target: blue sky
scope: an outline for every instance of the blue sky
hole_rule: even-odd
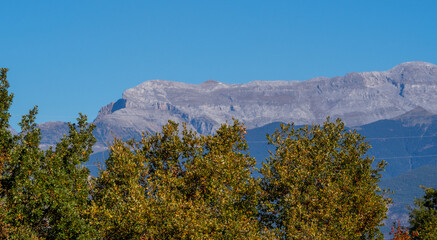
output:
[[[371,1],[241,1],[237,0],[203,1],[116,1],[104,0],[27,1],[15,0],[0,2],[0,66],[10,68],[8,78],[15,96],[12,111],[12,124],[14,128],[22,115],[35,105],[39,106],[38,122],[53,121],[74,121],[79,112],[87,114],[92,121],[101,107],[121,97],[123,91],[150,79],[163,79],[197,84],[210,79],[228,83],[243,83],[255,80],[304,80],[319,76],[334,77],[354,72],[386,70],[402,62],[421,60],[437,64],[437,1]]]

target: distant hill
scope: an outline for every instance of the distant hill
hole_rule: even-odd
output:
[[[389,189],[394,192],[390,196],[394,203],[389,207],[388,218],[385,222],[386,226],[382,230],[386,233],[390,231],[391,223],[399,220],[404,226],[408,226],[409,212],[409,207],[414,208],[414,200],[423,196],[424,192],[419,186],[421,185],[427,187],[437,187],[437,165],[425,165],[392,178],[386,178],[381,181],[380,186],[383,189]]]
[[[425,165],[437,165],[437,115],[434,115],[422,108],[418,107],[402,115],[389,120],[383,120],[357,127],[358,132],[365,136],[370,142],[372,148],[369,152],[370,155],[375,156],[377,160],[385,160],[389,163],[386,168],[385,177],[393,177]]]

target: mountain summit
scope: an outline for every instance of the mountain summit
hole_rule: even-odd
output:
[[[369,123],[382,119],[389,119],[405,113],[415,108],[420,107],[432,113],[437,113],[437,66],[426,62],[407,62],[399,65],[387,71],[375,72],[350,73],[340,77],[327,78],[321,77],[303,81],[257,81],[241,84],[228,84],[210,80],[200,84],[191,84],[161,80],[150,80],[125,91],[122,98],[102,108],[94,122],[97,126],[97,139],[104,142],[112,140],[113,135],[125,138],[139,137],[142,131],[157,131],[169,120],[180,122],[186,122],[189,127],[201,133],[209,134],[218,128],[220,124],[230,120],[234,117],[244,122],[249,129],[265,125],[274,122],[293,122],[297,124],[318,123],[324,121],[328,115],[334,118],[341,118],[348,126],[355,126]]]

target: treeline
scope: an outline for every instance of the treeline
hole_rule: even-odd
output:
[[[214,135],[202,136],[171,121],[158,133],[145,133],[140,141],[123,141],[116,138],[110,147],[110,155],[97,177],[91,177],[87,168],[82,165],[88,161],[95,139],[92,134],[95,126],[87,123],[87,118],[81,114],[75,124],[69,124],[70,130],[53,149],[43,150],[39,149],[40,132],[35,123],[36,107],[21,119],[21,134],[14,136],[9,131],[9,108],[12,102],[13,95],[8,92],[7,69],[1,69],[0,82],[0,162],[1,183],[0,238],[11,239],[367,239],[382,238],[379,227],[386,216],[389,200],[377,186],[386,163],[379,162],[376,168],[371,167],[373,159],[365,155],[370,147],[362,136],[353,131],[345,131],[344,125],[340,120],[298,129],[288,124],[267,137],[270,143],[276,147],[260,170],[261,178],[252,177],[255,170],[255,159],[248,154],[244,126],[236,120],[230,124],[223,124]],[[401,228],[398,234],[406,232]]]

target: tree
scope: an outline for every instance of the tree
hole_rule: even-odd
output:
[[[180,132],[177,124],[171,121],[162,128],[162,132],[153,134],[146,133],[139,143],[126,143],[116,140],[111,148],[111,155],[107,162],[107,168],[100,173],[93,196],[96,204],[93,208],[95,222],[104,230],[101,236],[117,238],[174,239],[259,239],[268,232],[261,233],[257,219],[258,181],[251,176],[256,161],[243,152],[247,147],[244,137],[244,128],[237,120],[231,125],[223,124],[214,136],[200,136],[184,127]]]
[[[14,224],[15,219],[20,219],[21,215],[14,215],[11,213],[17,210],[14,207],[16,202],[20,201],[21,199],[11,197],[15,189],[11,189],[13,184],[10,180],[12,175],[16,177],[23,174],[15,169],[15,171],[11,171],[13,167],[11,166],[17,163],[16,158],[17,146],[21,144],[21,146],[26,145],[31,145],[32,141],[30,137],[31,133],[28,133],[26,138],[22,137],[12,136],[9,123],[10,116],[9,109],[12,103],[13,98],[13,94],[8,92],[9,84],[7,80],[7,73],[8,69],[2,67],[0,75],[1,84],[0,85],[0,177],[0,185],[1,189],[0,194],[1,198],[0,221],[1,231],[0,236],[3,238],[14,238],[18,237],[31,239],[32,238],[36,238],[34,231],[27,226],[21,224],[18,226]],[[23,179],[19,184],[15,185],[19,188],[27,179]],[[27,168],[30,166],[24,163],[21,169]],[[23,118],[22,123],[32,117],[28,115],[27,119]],[[34,113],[37,110],[33,110]]]
[[[106,169],[100,169],[100,173],[94,184],[92,196],[93,201],[90,210],[92,225],[99,230],[99,236],[105,239],[140,239],[147,230],[148,225],[146,221],[148,213],[150,208],[147,203],[145,194],[145,190],[141,184],[144,173],[144,164],[140,156],[135,154],[135,147],[133,141],[126,143],[116,138],[110,148],[110,155],[106,162]]]
[[[270,229],[276,229],[280,238],[291,239],[353,239],[382,237],[378,228],[385,217],[389,200],[384,197],[377,185],[381,177],[380,172],[384,170],[385,162],[378,162],[376,169],[372,169],[371,165],[374,159],[366,156],[366,152],[370,147],[362,136],[353,131],[346,131],[343,123],[339,119],[334,123],[328,119],[323,125],[316,125],[295,129],[293,124],[284,125],[273,134],[267,136],[269,143],[276,147],[276,151],[271,153],[261,170],[263,177],[261,184],[263,195],[260,214],[261,222]]]
[[[11,134],[9,130],[9,120],[10,118],[9,109],[12,103],[13,95],[8,92],[9,84],[7,80],[7,73],[8,69],[2,67],[0,70],[0,177],[3,173],[3,169],[6,163],[10,161],[10,151],[13,145],[13,139]],[[8,210],[5,208],[5,201],[3,189],[0,181],[0,197],[1,195],[0,204],[0,238],[7,238],[9,235],[9,226],[7,223],[6,216],[5,212]]]
[[[86,116],[80,114],[77,124],[69,124],[70,128],[69,134],[63,137],[54,149],[44,151],[39,148],[40,138],[40,132],[35,121],[37,111],[36,107],[29,111],[29,114],[22,117],[20,134],[13,136],[9,133],[9,107],[12,101],[12,95],[7,92],[6,70],[2,69],[0,91],[1,98],[0,109],[0,133],[1,137],[0,144],[1,149],[0,156],[2,169],[0,181],[1,185],[2,209],[2,235],[14,239],[70,239],[85,238],[94,231],[88,223],[88,218],[86,211],[90,203],[90,187],[87,180],[89,175],[89,170],[80,166],[87,161],[95,141],[92,133],[94,126],[88,124]]]
[[[431,188],[421,187],[425,190],[425,195],[421,198],[415,200],[415,204],[416,208],[411,210],[409,222],[410,222],[410,232],[415,233],[415,235],[413,235],[413,239],[437,239],[437,188]]]
[[[88,160],[94,140],[91,127],[86,123],[86,117],[81,115],[78,119],[78,124],[70,124],[70,132],[57,145],[55,150],[51,148],[46,151],[39,149],[40,133],[34,121],[37,111],[35,107],[28,115],[24,116],[21,125],[22,129],[17,141],[12,149],[10,161],[6,164],[2,178],[2,183],[6,196],[6,205],[9,209],[8,214],[9,223],[17,229],[24,227],[33,231],[35,236],[51,239],[59,238],[68,239],[73,239],[85,236],[92,232],[87,223],[88,219],[85,213],[89,203],[90,187],[88,183],[89,169],[79,166]],[[16,235],[24,234],[20,231]]]

